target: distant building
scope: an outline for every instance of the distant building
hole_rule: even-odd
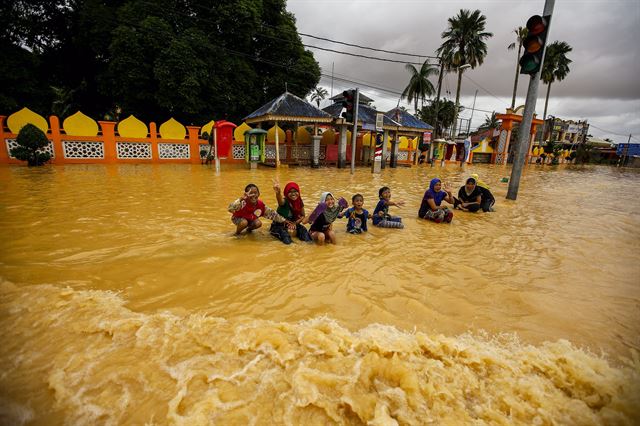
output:
[[[588,135],[589,125],[586,120],[582,121],[564,120],[560,118],[552,116],[545,121],[544,141],[551,141],[566,144],[574,144],[586,142],[586,136]]]

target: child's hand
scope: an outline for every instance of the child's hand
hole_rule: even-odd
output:
[[[451,189],[452,189],[450,184],[449,182],[445,182],[444,184],[444,188],[445,192],[449,193],[449,194],[451,193]]]
[[[273,179],[273,188],[274,190],[277,194],[280,193],[281,189],[280,188],[279,180],[276,178],[277,179]]]
[[[401,200],[399,201],[394,202],[396,203],[396,206],[400,207],[404,206],[405,202],[406,201]]]

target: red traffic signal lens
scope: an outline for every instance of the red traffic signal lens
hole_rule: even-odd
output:
[[[540,34],[545,31],[547,27],[547,23],[545,19],[539,15],[531,16],[527,22],[526,26],[528,30],[528,34],[534,36]]]

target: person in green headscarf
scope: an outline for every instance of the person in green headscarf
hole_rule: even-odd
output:
[[[471,176],[475,181],[478,188],[481,192],[481,207],[484,212],[488,212],[493,211],[492,207],[495,203],[495,199],[491,192],[489,187],[484,181],[480,180],[478,174],[471,174]]]

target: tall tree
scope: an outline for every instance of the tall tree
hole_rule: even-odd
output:
[[[456,115],[454,102],[445,98],[441,98],[443,99],[435,100],[428,105],[421,108],[417,115],[422,121],[435,126],[434,134],[438,135],[441,134],[441,130],[450,127],[454,121]]]
[[[448,19],[448,28],[440,35],[444,41],[437,50],[437,54],[441,57],[447,71],[452,71],[457,70],[458,75],[455,105],[455,114],[453,125],[453,138],[456,138],[457,114],[459,105],[461,78],[464,71],[463,65],[469,65],[472,69],[482,64],[487,52],[487,48],[485,40],[493,36],[493,34],[485,31],[486,21],[486,17],[478,10],[472,11],[461,9],[456,16]]]
[[[264,103],[282,93],[286,88],[302,98],[318,84],[320,69],[311,52],[305,50],[297,31],[294,16],[286,10],[286,0],[239,0],[232,2],[213,0],[186,1],[182,0],[71,0],[1,0],[0,11],[4,25],[0,26],[0,48],[9,60],[0,63],[0,113],[8,113],[25,105],[44,115],[52,113],[52,102],[58,110],[62,94],[69,94],[63,99],[70,112],[78,109],[99,119],[108,111],[122,108],[122,115],[134,114],[144,120],[160,121],[172,116],[184,122],[200,123],[215,117],[239,120]]]
[[[312,91],[311,96],[310,98],[312,102],[316,102],[319,109],[320,106],[320,102],[325,99],[328,94],[327,90],[323,88],[318,86]]]
[[[492,112],[491,116],[485,115],[485,120],[481,126],[480,125],[479,129],[496,129],[500,126],[500,122],[497,118],[496,115],[496,111]]]
[[[415,113],[418,114],[418,101],[421,100],[421,105],[423,108],[425,98],[433,95],[435,91],[434,87],[429,78],[430,76],[438,74],[438,68],[425,60],[420,69],[421,70],[417,70],[414,65],[406,63],[405,68],[410,74],[410,79],[408,84],[402,93],[401,98],[406,98],[409,103],[413,100],[414,104]]]
[[[545,101],[543,120],[546,120],[548,102],[550,94],[551,84],[556,81],[562,81],[570,73],[569,65],[572,61],[565,55],[572,51],[572,47],[566,42],[555,41],[548,45],[545,52],[544,61],[541,76],[544,83],[547,84],[547,91]]]
[[[517,89],[519,74],[519,57],[520,59],[522,45],[524,41],[528,34],[528,29],[525,27],[519,27],[513,30],[516,35],[516,39],[518,47],[518,50],[516,59],[515,76],[511,107],[512,111],[515,107],[515,101]],[[516,42],[512,42],[514,43],[509,44],[507,48],[509,50],[515,49]]]

